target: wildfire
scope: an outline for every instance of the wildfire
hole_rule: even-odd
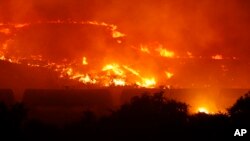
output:
[[[112,72],[116,75],[121,76],[125,73],[124,72],[120,67],[118,64],[109,64],[105,66],[102,68],[102,71],[108,71],[108,75],[111,75],[111,71]]]
[[[145,46],[141,45],[140,48],[141,51],[145,53],[149,53],[148,54],[150,53],[149,49]]]
[[[87,58],[85,57],[83,57],[82,61],[82,65],[88,65]]]
[[[126,84],[125,80],[121,79],[113,79],[113,83],[117,86],[125,86]]]
[[[118,38],[122,38],[126,36],[127,35],[117,30],[118,28],[117,26],[112,24],[108,24],[104,22],[90,21],[73,21],[67,20],[69,21],[56,20],[58,21],[51,21],[41,22],[41,21],[34,23],[23,23],[11,24],[7,24],[1,23],[0,26],[0,33],[9,34],[11,34],[12,33],[10,29],[8,28],[1,28],[1,26],[10,26],[17,29],[21,29],[21,28],[29,26],[33,24],[67,24],[90,25],[102,26],[105,27],[111,31],[111,35],[114,39]],[[116,41],[118,42],[118,43],[122,41],[120,40]]]
[[[209,111],[204,107],[199,107],[197,111],[199,112],[197,113],[202,113],[209,114]]]
[[[160,47],[155,50],[158,51],[160,54],[160,56],[169,58],[173,58],[175,55],[176,54],[172,51],[170,51],[164,48]]]
[[[173,78],[176,72],[163,71],[165,70],[169,70],[167,62],[166,67],[158,69],[150,66],[157,66],[158,64],[153,64],[142,66],[136,64],[143,64],[141,60],[139,61],[130,58],[121,60],[117,59],[112,55],[112,59],[109,58],[103,62],[97,64],[99,65],[92,64],[92,57],[96,57],[88,54],[87,55],[88,51],[81,53],[85,54],[79,58],[73,58],[73,60],[67,59],[59,61],[55,61],[51,60],[45,56],[41,55],[34,54],[23,56],[25,55],[18,55],[19,50],[12,54],[10,49],[16,49],[15,46],[16,44],[15,39],[16,33],[26,27],[34,25],[45,24],[59,24],[82,25],[91,25],[100,27],[106,29],[112,38],[112,39],[122,44],[122,38],[126,36],[125,34],[119,31],[117,25],[94,21],[79,21],[67,20],[65,21],[59,20],[55,21],[43,21],[31,23],[13,23],[15,24],[7,23],[0,23],[0,34],[5,37],[0,43],[0,60],[7,61],[11,63],[22,64],[26,65],[30,67],[38,67],[47,68],[56,72],[59,77],[67,78],[73,80],[75,80],[84,84],[94,84],[100,86],[134,86],[151,88],[156,87],[160,85],[167,80]],[[151,42],[147,43],[142,43],[137,46],[133,45],[123,46],[132,52],[140,53],[138,58],[141,59],[145,59],[142,57],[146,57],[145,62],[151,59],[159,59],[159,55],[165,61],[162,57],[170,58],[201,59],[205,56],[194,56],[190,51],[184,52],[185,56],[177,56],[175,52],[168,49],[164,47],[161,43],[155,42]],[[211,59],[222,60],[223,56],[219,54],[211,57]],[[156,60],[160,62],[160,63],[164,61]],[[138,56],[133,54],[132,56]],[[160,73],[163,77],[159,75]],[[178,55],[182,53],[178,53]],[[222,67],[223,69],[226,67]]]
[[[170,79],[175,75],[173,73],[169,72],[166,71],[165,73],[168,79]]]
[[[154,78],[142,78],[142,82],[136,82],[136,84],[142,87],[151,88],[153,88],[156,84],[156,82]]]
[[[222,60],[223,58],[223,56],[218,54],[214,56],[212,56],[212,59],[217,60]]]
[[[94,84],[96,83],[96,80],[95,79],[91,79],[89,75],[75,75],[73,78],[73,79],[78,78],[79,78],[79,82],[81,82],[87,84],[87,83]],[[77,78],[77,76],[78,76],[78,77]]]

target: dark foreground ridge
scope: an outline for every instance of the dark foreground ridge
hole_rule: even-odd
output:
[[[237,100],[232,106],[228,108],[228,114],[219,113],[217,114],[211,114],[199,113],[191,115],[188,112],[188,105],[182,102],[166,98],[162,92],[151,94],[146,93],[135,96],[129,101],[114,110],[110,107],[111,98],[103,97],[103,94],[109,94],[106,90],[99,89],[97,90],[89,90],[87,96],[81,96],[82,90],[67,91],[63,90],[49,90],[53,96],[46,96],[47,92],[40,90],[27,90],[22,103],[8,104],[6,103],[13,101],[13,93],[8,90],[2,90],[0,94],[1,101],[0,108],[0,126],[1,140],[7,139],[8,140],[16,139],[21,140],[39,140],[44,141],[53,140],[74,140],[126,140],[178,140],[183,139],[187,140],[191,139],[214,140],[232,138],[234,137],[236,129],[245,129],[250,131],[250,94],[249,92]],[[63,125],[55,123],[56,120],[60,121],[64,121]],[[59,116],[62,119],[49,120]],[[248,133],[244,135],[244,139],[250,136]],[[70,97],[69,93],[74,94],[74,98]],[[70,119],[69,116],[73,119],[65,121],[64,118]],[[94,107],[98,103],[101,107]],[[98,114],[98,113],[108,111],[107,113]],[[42,119],[46,119],[47,117],[48,121]]]

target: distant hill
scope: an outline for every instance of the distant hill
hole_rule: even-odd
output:
[[[57,88],[63,88],[67,86],[67,87],[81,85],[81,84],[71,80],[58,78],[58,74],[57,73],[47,69],[43,68],[29,67],[24,65],[14,64],[4,61],[0,61],[0,89],[7,88],[9,88],[13,90],[15,95],[19,101],[25,89],[30,88],[38,88],[36,89],[43,88],[52,88],[50,89]]]

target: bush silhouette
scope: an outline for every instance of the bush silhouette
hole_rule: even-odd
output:
[[[177,134],[184,133],[185,127],[187,122],[188,112],[188,106],[184,103],[178,102],[174,100],[166,99],[162,92],[151,95],[145,94],[139,97],[137,96],[132,98],[130,102],[122,105],[120,109],[116,111],[111,115],[109,123],[109,130],[111,129],[118,139],[122,139],[127,140],[131,137],[136,137],[133,139],[150,139],[154,140],[158,137],[174,136]]]
[[[239,124],[243,126],[250,126],[250,120],[249,122],[250,116],[250,92],[247,93],[243,96],[240,97],[233,106],[228,109],[228,112],[231,117],[231,118],[235,124]]]

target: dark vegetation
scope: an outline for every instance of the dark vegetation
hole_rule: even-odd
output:
[[[27,116],[29,112],[23,105],[19,103],[9,107],[2,103],[0,105],[0,128],[1,140],[8,139],[6,140],[19,139],[41,141],[58,140],[68,140],[73,141],[82,140],[107,140],[111,141],[132,140],[177,140],[181,139],[218,140],[218,138],[228,138],[233,137],[236,128],[244,128],[249,129],[250,123],[250,93],[248,93],[244,96],[239,98],[233,106],[228,109],[228,114],[219,113],[210,115],[211,114],[199,113],[192,115],[188,115],[188,106],[187,104],[164,98],[163,93],[157,93],[153,95],[145,95],[133,97],[130,102],[123,105],[117,110],[106,116],[98,117],[91,111],[84,111],[81,121],[69,124],[62,127],[51,125],[35,119],[28,119]]]

